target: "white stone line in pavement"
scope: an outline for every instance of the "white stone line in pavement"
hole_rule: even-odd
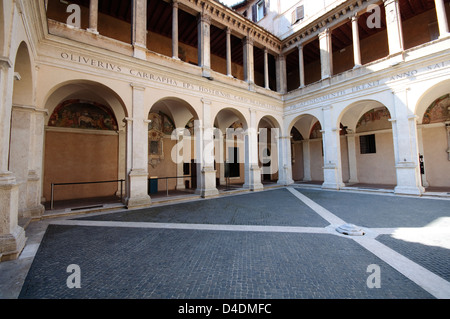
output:
[[[446,299],[450,298],[450,283],[432,272],[414,262],[390,248],[375,240],[377,230],[382,234],[392,234],[396,230],[392,228],[376,228],[368,230],[373,233],[372,236],[347,236],[375,255],[418,285],[425,290],[437,298]],[[332,224],[345,224],[345,222],[333,214],[293,188],[288,188],[288,190],[304,203]]]
[[[57,220],[59,221],[54,221],[50,224],[57,225],[61,225],[101,227],[116,227],[139,228],[174,229],[197,230],[229,231],[264,232],[304,233],[320,233],[327,234],[328,232],[325,228],[315,227],[276,226],[241,225],[209,224],[199,224],[177,223],[161,223],[139,222],[102,221],[72,220]]]
[[[323,218],[329,222],[331,224],[340,225],[345,224],[345,221],[344,221],[321,206],[310,199],[306,196],[299,192],[295,189],[291,187],[287,187],[288,190],[295,196],[305,204],[312,209]]]
[[[435,297],[441,299],[446,299],[450,298],[450,283],[432,272],[421,266],[395,251],[374,239],[359,237],[360,238],[352,238],[363,247],[381,259]]]

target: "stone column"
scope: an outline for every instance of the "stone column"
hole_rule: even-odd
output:
[[[173,0],[172,3],[172,9],[173,13],[172,18],[172,57],[175,59],[179,59],[178,52],[178,0]]]
[[[319,33],[320,58],[321,62],[321,78],[324,79],[331,77],[333,73],[332,58],[332,49],[331,36],[331,32],[328,28],[323,30],[323,31]]]
[[[211,78],[211,69],[210,46],[210,16],[204,13],[201,13],[198,18],[198,64],[202,69],[202,76],[207,78]]]
[[[42,216],[45,207],[41,204],[41,182],[42,160],[44,120],[44,116],[43,112],[38,112],[34,106],[14,105],[12,114],[11,127],[10,158],[9,160],[10,164],[9,168],[14,174],[19,187],[19,201],[18,205],[19,211],[19,217],[29,218]]]
[[[231,29],[227,27],[226,30],[226,60],[227,72],[227,76],[232,77],[232,58],[231,51],[232,53],[231,42]]]
[[[147,38],[147,0],[133,0],[132,5],[133,9],[132,18],[132,44],[134,48],[134,57],[145,60],[146,58],[147,46],[146,48]]]
[[[346,135],[347,139],[348,151],[349,173],[349,183],[358,183],[357,167],[356,152],[356,147],[355,134],[348,134]]]
[[[89,15],[89,28],[86,30],[95,34],[98,34],[98,0],[90,0]]]
[[[269,80],[269,74],[268,57],[268,52],[267,48],[264,48],[264,79],[265,87],[266,89],[270,89]]]
[[[285,56],[280,54],[277,58],[276,65],[276,70],[277,68],[276,74],[277,88],[277,92],[281,93],[283,94],[287,92],[287,80],[286,63]]]
[[[299,44],[298,46],[299,60],[299,72],[300,84],[300,88],[303,88],[305,85],[305,80],[304,65],[303,46],[303,44]]]
[[[421,195],[424,191],[421,182],[420,167],[418,161],[418,148],[416,122],[416,117],[408,111],[408,88],[397,91],[393,91],[393,104],[395,108],[395,118],[391,119],[393,131],[393,136],[397,181],[397,185],[394,191],[399,194]]]
[[[435,0],[435,4],[438,23],[439,28],[440,38],[444,37],[449,36],[449,30],[448,21],[446,13],[444,1],[442,0]]]
[[[423,138],[423,126],[417,126],[417,133],[418,143],[419,155],[422,155],[423,157],[424,167],[425,167],[424,174],[421,173],[421,178],[423,188],[424,187],[428,187],[429,185],[428,181],[427,180],[427,174],[426,159],[424,155]],[[419,164],[420,165],[420,161]],[[420,166],[419,167],[420,170]]]
[[[279,159],[278,174],[279,178],[277,183],[283,185],[289,185],[293,183],[292,174],[292,167],[291,142],[291,138],[289,134],[285,136],[280,136],[278,139],[278,153]]]
[[[197,135],[202,135],[202,141],[196,145],[203,149],[198,153],[202,154],[200,163],[201,181],[198,185],[196,192],[204,198],[217,195],[218,191],[216,187],[216,171],[214,168],[214,132],[213,123],[211,119],[211,101],[203,99],[201,101],[203,105],[203,127],[201,127]]]
[[[250,115],[250,121],[245,138],[245,181],[244,188],[248,188],[252,191],[255,191],[263,189],[263,186],[261,182],[261,170],[258,164],[258,141],[257,130],[256,115],[256,111],[252,109],[249,109]]]
[[[7,59],[0,59],[0,154],[0,249],[0,262],[15,259],[19,256],[25,245],[26,239],[24,229],[18,225],[18,202],[19,190],[14,174],[8,170],[8,164],[10,137],[10,128],[12,105],[12,97],[14,77],[14,71],[12,63]]]
[[[303,181],[310,181],[312,180],[311,173],[311,166],[310,161],[311,163],[310,154],[310,143],[309,139],[307,139],[302,141],[303,155],[303,160],[304,174]]]
[[[145,87],[132,84],[133,97],[132,98],[132,114],[133,118],[127,118],[127,171],[128,175],[127,188],[127,198],[126,203],[129,208],[148,206],[151,204],[151,199],[148,193],[148,115],[144,114],[145,92]]]
[[[397,53],[403,51],[404,47],[402,31],[402,25],[400,13],[400,9],[398,0],[384,0],[384,3],[386,15],[386,23],[388,38],[389,54],[392,55]]]
[[[341,157],[340,150],[340,129],[333,126],[334,118],[332,110],[332,106],[327,106],[322,108],[323,112],[324,123],[322,132],[323,134],[324,166],[324,183],[322,184],[322,188],[340,189],[345,186],[342,181]]]
[[[354,68],[358,68],[362,65],[361,61],[360,44],[359,32],[358,19],[359,18],[355,13],[355,15],[351,17],[352,25],[352,33],[353,43],[354,63]]]
[[[255,84],[254,83],[254,61],[253,44],[253,40],[249,37],[247,35],[247,37],[243,39],[243,60],[244,76],[244,80],[251,85]]]

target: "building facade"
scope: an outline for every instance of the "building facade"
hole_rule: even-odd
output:
[[[119,195],[128,208],[151,206],[149,178],[179,177],[165,180],[170,189],[192,189],[203,197],[216,196],[220,186],[230,182],[250,190],[260,190],[268,180],[285,186],[299,181],[320,184],[322,188],[339,189],[353,185],[374,184],[390,187],[398,194],[421,195],[430,191],[450,188],[450,67],[449,0],[326,1],[319,7],[315,1],[243,1],[231,8],[213,0],[72,0],[2,0],[0,6],[0,260],[14,259],[19,255],[26,241],[25,229],[19,225],[19,219],[38,219],[43,216],[50,199],[64,200]],[[55,190],[52,185],[79,182],[85,184],[65,185]],[[86,184],[98,181],[110,181],[105,184]]]

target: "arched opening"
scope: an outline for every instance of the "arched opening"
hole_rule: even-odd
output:
[[[347,186],[394,189],[396,183],[395,159],[393,142],[392,125],[390,121],[391,117],[389,110],[380,102],[371,100],[367,100],[354,103],[346,109],[341,117],[341,137],[340,141],[342,169],[342,179]]]
[[[322,133],[321,130],[322,130],[320,121],[313,115],[306,114],[300,116],[294,120],[290,131],[291,137],[292,173],[294,181],[321,185],[324,180],[323,166],[324,160]]]
[[[275,119],[265,115],[260,121],[258,127],[258,157],[259,165],[262,170],[261,175],[261,180],[263,184],[274,183],[278,180],[278,173],[279,169],[278,160],[278,149],[279,125]]]
[[[443,94],[434,89],[435,92],[430,92],[429,95],[434,97],[437,92],[439,96],[424,109],[420,108],[421,114],[418,126],[419,156],[421,166],[422,184],[425,188],[427,192],[450,192],[450,93]]]
[[[164,197],[194,193],[197,187],[198,173],[199,172],[198,165],[195,160],[195,121],[198,120],[198,116],[194,109],[185,101],[175,98],[165,98],[155,103],[150,109],[148,117],[148,140],[149,145],[148,149],[149,195],[154,199]]]
[[[30,217],[34,215],[39,216],[42,212],[42,207],[40,204],[40,196],[39,173],[35,163],[41,161],[35,157],[39,154],[34,153],[35,144],[39,143],[37,133],[39,131],[36,127],[36,115],[34,111],[34,91],[32,65],[27,44],[23,41],[18,48],[14,65],[14,82],[13,89],[10,134],[9,160],[8,164],[9,170],[14,173],[17,182],[19,186],[19,217]]]
[[[215,157],[216,179],[216,186],[219,190],[239,188],[243,186],[246,180],[246,168],[245,164],[246,158],[246,144],[247,142],[245,137],[247,128],[247,123],[243,115],[237,110],[230,108],[226,108],[219,111],[214,120],[215,136]]]
[[[81,81],[64,84],[55,90],[49,97],[46,104],[50,114],[46,121],[45,136],[43,194],[47,209],[76,209],[83,207],[100,206],[106,204],[121,203],[125,195],[125,175],[126,139],[125,126],[119,119],[125,119],[125,110],[119,97],[110,89],[98,83]]]

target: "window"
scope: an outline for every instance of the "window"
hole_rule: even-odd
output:
[[[375,135],[373,134],[369,135],[360,136],[360,153],[363,154],[367,154],[376,153],[376,148]]]
[[[266,7],[265,0],[262,0],[253,5],[252,10],[252,19],[254,22],[258,22],[259,21],[266,15]]]
[[[298,22],[298,21],[303,19],[304,17],[304,6],[302,5],[298,7],[292,12],[292,24],[294,24]]]

